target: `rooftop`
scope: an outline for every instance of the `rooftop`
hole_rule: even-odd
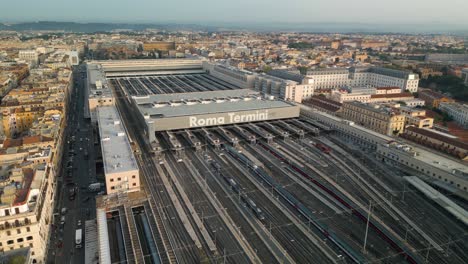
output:
[[[390,148],[396,149],[409,155],[413,156],[414,159],[419,160],[432,166],[447,172],[447,173],[461,175],[459,174],[466,175],[462,177],[468,177],[468,166],[460,162],[451,159],[436,153],[431,152],[421,148],[396,142],[392,142],[386,146]]]
[[[346,107],[346,105],[353,105],[358,107],[363,108],[376,113],[382,113],[392,115],[398,115],[398,112],[396,111],[391,107],[384,105],[376,104],[372,104],[364,103],[357,101],[351,101],[349,102],[345,102],[344,101],[343,106]]]
[[[97,114],[101,144],[105,174],[119,173],[125,171],[138,170],[137,164],[131,148],[130,143],[118,112],[116,106],[97,107]]]
[[[410,126],[405,129],[408,131],[423,135],[452,145],[459,147],[463,149],[468,150],[468,144],[458,140],[454,136],[434,130],[423,128],[419,128],[412,126]]]
[[[133,97],[140,111],[144,115],[154,118],[160,118],[181,116],[229,112],[255,110],[293,106],[290,103],[277,100],[269,100],[262,98],[260,93],[247,89],[232,90],[186,93],[172,94],[154,95],[142,97]]]
[[[405,97],[410,98],[414,98],[414,97],[411,93],[407,92],[402,92],[404,93],[385,94],[373,94],[372,93],[371,98],[400,98]]]
[[[414,148],[414,152],[415,151],[420,155],[418,155],[414,158],[430,164],[433,166],[446,171],[453,174],[454,170],[458,171],[464,174],[464,175],[468,175],[468,166],[465,165],[460,162],[458,162],[440,155],[435,153],[430,152],[420,148]]]
[[[89,93],[88,95],[90,98],[97,97],[107,97],[112,95],[112,93],[108,86],[104,71],[103,71],[101,66],[97,64],[92,64],[88,63],[87,66],[87,81]]]

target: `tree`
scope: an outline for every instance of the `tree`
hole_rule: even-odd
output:
[[[263,68],[263,72],[267,73],[272,70],[272,67],[271,66],[265,65]]]
[[[26,259],[25,256],[24,256],[18,255],[20,256],[14,256],[9,259],[7,263],[10,264],[22,264],[26,263]]]
[[[455,76],[451,76],[447,75],[448,76],[431,76],[426,79],[420,79],[420,87],[428,87],[435,90],[439,91],[443,93],[448,93],[455,99],[466,102],[468,101],[468,87],[461,78]]]
[[[309,68],[310,67],[304,66],[298,66],[297,68],[302,75],[306,75]]]

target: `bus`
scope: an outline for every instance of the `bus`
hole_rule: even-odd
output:
[[[82,229],[78,229],[76,230],[75,239],[75,248],[82,248]]]

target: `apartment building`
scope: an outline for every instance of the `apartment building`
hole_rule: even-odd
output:
[[[61,68],[54,70],[34,70],[23,80],[22,85],[11,90],[4,97],[0,106],[2,121],[2,140],[0,144],[0,251],[6,253],[24,249],[29,251],[28,263],[44,263],[53,221],[52,215],[56,198],[56,184],[58,169],[61,165],[63,133],[66,122],[67,104],[72,83],[72,74],[70,70]]]
[[[299,103],[310,98],[314,95],[314,80],[307,75],[303,75],[297,72],[288,71],[284,70],[272,70],[267,73],[269,76],[273,76],[281,79],[289,81],[287,86],[284,88],[284,92],[280,91],[280,94],[290,94],[290,96],[286,96],[280,97],[282,99],[294,101]]]
[[[357,91],[353,91],[349,92],[348,90],[344,89],[333,89],[328,97],[332,100],[340,103],[354,101],[358,101],[363,103],[367,103],[369,102],[371,98],[371,94],[366,92]]]
[[[41,107],[29,107],[27,108],[19,108],[13,109],[9,112],[7,111],[2,113],[3,117],[2,119],[4,132],[6,137],[11,137],[23,132],[29,130],[36,119],[43,114],[45,108]]]
[[[341,116],[345,119],[347,119],[372,130],[385,135],[396,135],[401,133],[404,131],[405,121],[405,116],[401,114],[393,108],[381,105],[373,104],[367,104],[354,101],[355,102],[345,102],[343,103]]]
[[[403,106],[399,108],[400,113],[404,115],[405,117],[405,127],[409,127],[410,126],[418,128],[431,128],[433,127],[434,119],[426,116],[426,110],[422,109],[407,107],[408,106]]]
[[[454,102],[454,100],[438,92],[433,91],[429,89],[421,89],[418,91],[418,95],[419,99],[424,100],[426,105],[434,108],[438,108],[440,103],[445,102]]]
[[[342,88],[346,86],[357,87],[373,86],[374,87],[399,87],[401,92],[407,91],[412,93],[417,91],[419,82],[419,79],[417,74],[410,72],[396,70],[377,67],[363,67],[359,68],[330,68],[309,70],[307,74],[308,77],[314,79],[314,89],[325,89]]]
[[[18,54],[18,58],[21,60],[28,62],[32,62],[34,65],[38,63],[39,61],[39,53],[35,50],[20,50]]]
[[[439,109],[445,112],[450,116],[451,116],[456,123],[465,128],[468,128],[468,105],[466,104],[462,104],[453,102],[453,103],[446,102],[442,102],[439,106]]]

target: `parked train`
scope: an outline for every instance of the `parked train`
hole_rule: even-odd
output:
[[[265,218],[263,211],[259,208],[253,200],[247,196],[247,194],[241,192],[241,188],[239,184],[233,179],[225,176],[225,175],[221,173],[221,167],[218,162],[212,160],[211,164],[215,169],[223,178],[231,188],[236,194],[240,195],[240,199],[252,210],[255,215],[259,220],[263,221]]]
[[[330,154],[332,152],[331,148],[321,143],[315,143],[315,146],[319,149],[324,153],[326,154]]]
[[[350,257],[359,264],[363,261],[363,257],[358,253],[353,250],[344,242],[335,235],[331,230],[323,229],[324,225],[314,221],[314,217],[307,208],[294,197],[277,184],[273,180],[270,176],[266,175],[267,180],[265,180],[268,184],[275,184],[277,192],[298,210],[303,215],[314,223],[314,224],[324,235],[328,237]],[[363,221],[367,221],[365,213],[362,209],[354,207],[349,200],[338,193],[336,193],[310,176],[294,163],[284,157],[274,149],[261,143],[260,146],[280,160],[290,165],[290,167],[301,175],[309,180],[328,193],[345,206],[349,208],[355,215]],[[419,263],[421,262],[418,257],[409,251],[400,241],[393,239],[391,234],[379,223],[371,220],[368,225],[375,230],[385,240],[395,249],[403,254],[408,262],[413,263]],[[268,181],[273,181],[272,183]]]

